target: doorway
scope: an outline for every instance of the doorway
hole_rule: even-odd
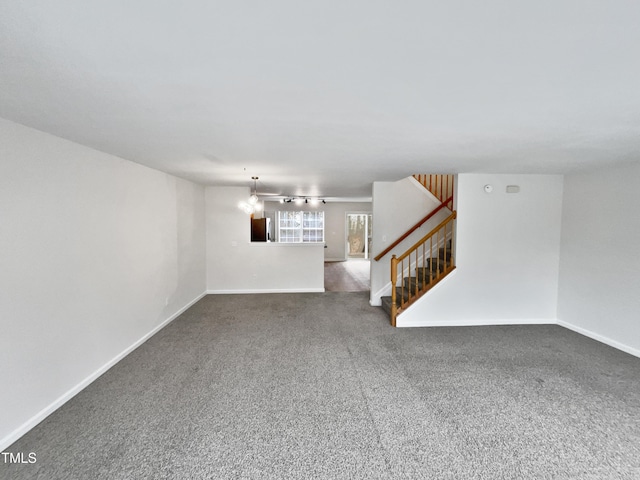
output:
[[[370,255],[371,248],[372,228],[372,214],[368,213],[346,213],[346,246],[347,260],[356,259],[363,259],[368,260]]]
[[[370,263],[369,259],[371,250],[372,226],[372,213],[363,212],[346,213],[345,224],[345,260],[325,262],[325,291],[357,292],[370,291]]]

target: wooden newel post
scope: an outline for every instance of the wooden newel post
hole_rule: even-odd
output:
[[[397,275],[397,270],[398,260],[394,254],[391,259],[391,283],[392,287],[391,298],[391,322],[392,326],[396,327],[397,303],[396,297],[397,293],[396,291]]]

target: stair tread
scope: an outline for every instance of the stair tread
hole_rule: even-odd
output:
[[[406,279],[405,277],[405,288],[409,288],[412,292],[414,292],[417,284],[417,286],[419,291],[422,290],[425,286],[429,285],[430,281],[423,282],[422,278],[411,277],[407,277]]]
[[[400,308],[401,304],[400,298],[403,294],[405,303],[408,299],[408,291],[411,287],[411,293],[415,298],[415,287],[416,277],[406,277],[402,280],[406,283],[404,287],[396,287],[396,306]],[[433,280],[443,272],[445,268],[442,262],[442,268],[439,273],[435,270],[432,272],[436,275],[430,281],[423,285],[418,289],[419,297],[427,291],[433,286]],[[381,307],[389,314],[391,313],[392,296],[383,296],[381,299]],[[447,268],[452,265],[448,262]],[[420,266],[418,272],[423,269]],[[407,286],[407,282],[409,285],[409,289]],[[417,277],[420,277],[419,272]],[[420,284],[422,283],[420,278]]]

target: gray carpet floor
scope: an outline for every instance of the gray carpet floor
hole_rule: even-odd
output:
[[[9,448],[9,452],[37,452],[37,463],[29,465],[0,465],[1,479],[308,479],[640,479],[640,360],[557,326],[522,326],[404,329],[390,328],[385,313],[368,305],[367,293],[326,293],[322,294],[208,295]]]

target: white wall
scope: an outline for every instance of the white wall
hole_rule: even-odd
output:
[[[459,174],[457,186],[457,237],[455,250],[457,270],[416,303],[414,307],[398,317],[397,326],[498,324],[503,323],[556,323],[563,178],[558,175],[495,175]],[[516,194],[506,194],[506,185],[520,185],[521,191]],[[490,183],[494,189],[492,194],[485,193],[483,186]]]
[[[636,163],[582,174],[573,174],[565,176],[565,187],[563,211],[558,313],[558,319],[561,324],[640,357],[640,215],[638,210],[640,206],[640,163]]]
[[[325,243],[327,248],[324,249],[324,261],[338,261],[347,259],[346,220],[346,213],[372,213],[372,202],[329,202],[315,206],[308,204],[297,205],[294,203],[289,203],[281,204],[277,202],[265,202],[265,211],[316,211],[320,210],[325,212]]]
[[[4,387],[0,399],[0,450],[5,448],[148,336],[203,294],[205,290],[205,267],[204,188],[168,175],[5,120],[0,120],[0,362]]]
[[[440,202],[416,181],[411,176],[396,182],[373,182],[373,236],[371,257],[375,257],[409,229],[438,206]],[[385,256],[379,261],[371,260],[371,285],[370,304],[375,305],[380,305],[382,296],[391,295],[390,272],[390,260],[393,254],[399,255],[421,238],[450,214],[449,210],[443,209]]]
[[[206,187],[207,264],[207,289],[209,293],[295,292],[324,292],[324,244],[287,244],[268,242],[250,242],[250,216],[238,208],[238,203],[247,199],[250,194],[249,187]]]

